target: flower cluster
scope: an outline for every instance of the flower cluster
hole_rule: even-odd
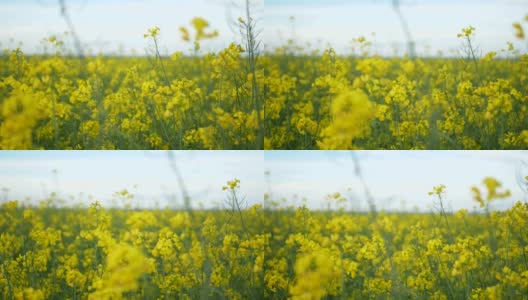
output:
[[[258,140],[259,122],[264,119],[264,111],[255,107],[254,86],[260,84],[260,78],[255,81],[247,70],[247,60],[242,54],[244,50],[240,45],[232,44],[218,52],[202,53],[197,48],[191,57],[178,52],[168,57],[159,54],[160,27],[152,27],[143,36],[154,43],[156,59],[127,57],[87,57],[81,59],[65,56],[60,52],[47,56],[26,56],[19,50],[7,50],[0,57],[0,149],[259,149],[264,142]],[[195,42],[216,37],[219,32],[208,30],[208,22],[200,18],[194,18],[192,24],[196,31]],[[45,40],[55,48],[62,45],[55,36]],[[259,69],[254,74],[260,77],[263,71]]]
[[[435,214],[413,213],[354,213],[335,210],[321,211],[310,211],[306,207],[273,209],[267,212],[266,223],[271,234],[269,246],[273,253],[266,262],[267,270],[265,278],[266,297],[273,299],[285,298],[298,299],[407,299],[412,298],[435,299],[521,299],[528,293],[528,268],[525,257],[528,246],[528,231],[525,230],[528,218],[528,204],[519,202],[506,211],[477,211],[470,213],[466,210],[445,214],[446,223]],[[495,179],[485,178],[484,184],[490,192],[488,199],[497,199],[507,192],[499,191],[500,185]],[[445,194],[445,186],[439,184],[430,194],[437,195]],[[331,194],[327,198],[340,198],[339,194]]]
[[[371,54],[360,56],[337,55],[333,49],[329,49],[320,54],[300,49],[277,49],[265,63],[266,70],[272,77],[264,79],[268,88],[268,96],[266,100],[266,123],[265,149],[507,149],[528,149],[528,78],[525,71],[528,64],[528,54],[522,54],[510,44],[507,50],[487,53],[481,58],[476,55],[475,27],[468,26],[459,33],[467,59],[429,58],[384,58]],[[520,25],[515,25],[517,36],[522,36]]]
[[[304,206],[284,208],[273,204],[269,196],[265,203],[246,208],[207,210],[164,210],[105,209],[96,201],[88,208],[58,208],[45,203],[37,208],[21,206],[16,200],[0,205],[0,298],[42,299],[57,298],[106,299],[137,298],[178,298],[187,299],[206,298],[327,299],[338,298],[353,299],[376,298],[407,299],[411,298],[452,299],[516,299],[528,294],[528,266],[525,259],[528,248],[528,204],[519,202],[506,211],[489,210],[488,203],[509,194],[496,179],[487,176],[482,183],[487,188],[486,209],[470,213],[466,210],[450,213],[442,212],[443,221],[435,214],[420,213],[350,212],[341,207],[337,210],[311,211]],[[235,197],[240,184],[238,178],[227,182],[225,189]],[[325,198],[344,206],[347,198],[336,191]],[[430,194],[440,196],[445,193],[446,187],[439,184]]]
[[[269,238],[263,231],[263,221],[262,206],[258,205],[240,211],[240,217],[232,218],[232,212],[226,211],[128,210],[105,210],[97,201],[88,208],[57,208],[45,205],[38,208],[21,206],[14,200],[0,206],[0,299],[126,299],[130,298],[143,299],[175,298],[182,299],[213,298],[245,299],[256,298],[264,292],[264,253]],[[245,219],[252,219],[249,223],[240,224]]]

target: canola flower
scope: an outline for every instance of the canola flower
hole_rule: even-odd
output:
[[[474,200],[479,203],[480,207],[487,207],[492,200],[503,199],[511,196],[510,190],[506,190],[501,192],[497,190],[502,187],[502,184],[493,177],[486,177],[483,182],[487,189],[487,197],[483,198],[481,191],[477,186],[472,186],[471,190],[474,195]]]
[[[205,31],[211,26],[208,21],[200,17],[196,17],[191,20],[191,26],[194,28],[195,34],[192,40],[194,45],[194,53],[197,54],[201,47],[199,42],[202,40],[211,39],[215,38],[219,36],[219,31],[215,30],[208,32]],[[190,31],[187,27],[181,26],[179,29],[181,36],[182,40],[186,42],[191,42],[191,38]]]
[[[462,29],[461,33],[458,33],[457,36],[458,38],[462,38],[463,37],[467,38],[473,35],[475,31],[475,28],[473,26],[469,26],[467,27]]]
[[[266,219],[271,233],[270,246],[274,250],[268,260],[268,274],[265,278],[267,287],[266,296],[271,299],[449,299],[523,299],[528,291],[528,267],[524,257],[528,249],[528,234],[524,229],[527,224],[528,203],[517,202],[513,207],[505,211],[478,211],[471,213],[464,209],[454,213],[445,213],[447,224],[440,220],[436,214],[418,213],[390,213],[382,212],[375,214],[338,211],[310,211],[305,207],[272,209]],[[501,189],[501,182],[491,177],[483,179],[483,184],[489,193],[488,201],[498,201],[510,192]],[[437,185],[428,195],[443,197],[448,189],[445,185]],[[327,199],[340,199],[339,193],[328,194]]]
[[[227,182],[222,188],[222,190],[234,190],[238,188],[239,188],[240,184],[240,180],[235,178],[235,179],[228,181]]]
[[[54,203],[47,202],[38,207],[21,206],[17,201],[10,201],[0,205],[0,299],[48,299],[52,298],[71,299],[195,299],[199,298],[222,299],[236,299],[261,298],[264,292],[264,261],[268,238],[261,225],[264,221],[261,204],[240,210],[240,218],[232,218],[231,212],[226,210],[206,211],[105,209],[96,201],[87,208],[57,208]],[[226,183],[234,188],[238,187],[239,179]],[[243,219],[252,220],[242,226]],[[120,195],[130,195],[125,190]]]
[[[22,206],[18,201],[9,201],[0,205],[0,297],[4,299],[38,299],[61,298],[81,299],[168,298],[194,299],[198,298],[221,299],[357,299],[376,298],[407,299],[411,298],[444,299],[522,299],[528,292],[528,266],[525,261],[528,250],[528,204],[519,202],[506,211],[483,210],[471,213],[464,209],[454,213],[445,213],[446,225],[436,214],[418,213],[361,213],[342,210],[312,211],[303,206],[285,208],[273,207],[270,201],[234,212],[230,210],[196,210],[192,211],[161,209],[146,210],[124,209],[105,209],[96,201],[88,208],[58,208],[48,201],[37,207]],[[484,201],[500,201],[508,192],[495,178],[487,177],[482,181],[487,193],[482,195]],[[239,189],[241,181],[234,179],[227,182],[224,190],[229,194]],[[326,200],[341,202],[346,198],[339,193],[330,193]],[[433,188],[431,195],[444,195],[448,187],[441,185]]]
[[[147,33],[143,35],[144,37],[145,38],[150,37],[154,38],[157,37],[160,31],[160,28],[157,26],[154,27],[148,30]]]
[[[528,149],[528,97],[526,69],[528,62],[528,54],[523,54],[510,43],[507,49],[494,51],[478,56],[478,41],[475,27],[468,26],[455,36],[461,40],[467,59],[431,58],[384,58],[369,54],[358,56],[337,55],[332,48],[315,52],[303,49],[294,44],[273,50],[264,67],[276,77],[267,79],[268,95],[266,103],[266,124],[265,149]],[[516,23],[515,28],[517,37],[523,36],[522,27]],[[361,45],[366,44],[366,39],[362,37],[354,40]]]
[[[312,52],[293,43],[263,53],[235,43],[215,53],[203,53],[201,43],[220,35],[204,18],[192,18],[190,26],[178,28],[182,40],[193,45],[190,57],[178,52],[166,57],[159,55],[161,29],[156,26],[147,30],[143,36],[155,46],[156,60],[137,58],[87,57],[83,60],[65,56],[64,43],[55,36],[45,39],[45,43],[57,51],[54,55],[28,56],[18,49],[4,51],[0,59],[0,149],[316,149],[528,149],[528,78],[526,71],[528,56],[508,42],[507,49],[488,52],[480,58],[476,50],[478,40],[473,26],[462,29],[453,39],[459,38],[467,55],[465,60],[442,58],[384,58],[369,54],[369,43],[364,36],[353,40],[363,49],[361,56],[337,55],[332,48]],[[515,37],[524,39],[524,20],[513,24]],[[243,27],[252,26],[254,21],[240,18],[237,24]]]
[[[65,56],[62,42],[55,35],[45,40],[46,44],[58,51],[54,55],[28,56],[18,49],[4,51],[0,58],[0,149],[255,149],[262,143],[257,141],[259,118],[252,99],[252,80],[247,70],[243,47],[234,43],[215,53],[200,53],[199,42],[217,37],[219,32],[211,29],[206,19],[196,17],[191,22],[193,30],[181,27],[183,41],[194,41],[196,49],[193,56],[185,56],[180,51],[166,58],[159,53],[161,29],[156,26],[147,30],[143,36],[148,41],[154,43],[156,59],[127,57],[116,58],[99,56],[81,59]]]

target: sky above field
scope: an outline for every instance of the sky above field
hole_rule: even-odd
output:
[[[152,46],[143,36],[149,28],[157,26],[161,29],[160,36],[161,54],[170,54],[175,51],[187,51],[192,48],[192,44],[181,40],[181,35],[178,29],[182,26],[190,27],[190,21],[196,16],[204,18],[210,23],[212,30],[219,30],[220,38],[203,42],[202,46],[205,51],[223,49],[234,41],[240,42],[239,38],[235,35],[237,28],[232,29],[226,20],[235,20],[243,14],[238,4],[240,0],[227,1],[222,0],[91,0],[65,0],[70,15],[81,41],[91,53],[122,54],[133,54],[142,55],[146,53],[145,49]],[[59,35],[69,29],[60,14],[58,0],[20,0],[14,1],[0,0],[0,40],[4,46],[16,46],[17,42],[23,42],[22,48],[29,52],[42,52],[41,40],[52,35]],[[252,0],[256,3],[254,13],[258,16],[262,6],[262,0]],[[8,42],[12,38],[16,42]],[[66,42],[70,41],[63,37]]]
[[[208,20],[213,28],[220,31],[219,39],[203,42],[204,51],[222,49],[233,41],[240,42],[238,35],[228,24],[227,20],[233,20],[244,14],[234,3],[242,0],[152,0],[148,1],[134,0],[66,0],[71,17],[83,44],[90,49],[92,54],[101,52],[109,54],[144,54],[149,44],[143,37],[147,29],[158,25],[161,29],[161,43],[162,53],[169,54],[178,50],[189,50],[191,45],[182,41],[178,30],[179,26],[187,26],[193,17],[200,16]],[[383,55],[393,55],[395,47],[401,55],[405,50],[405,40],[398,18],[391,6],[392,1],[384,0],[359,1],[349,0],[267,0],[256,0],[255,12],[263,43],[268,49],[283,44],[292,37],[301,44],[309,42],[320,48],[329,44],[339,51],[344,52],[350,49],[352,39],[363,36],[374,42],[373,52]],[[417,52],[423,55],[434,55],[439,49],[449,56],[450,51],[459,49],[460,41],[455,37],[461,28],[471,25],[477,28],[476,41],[483,53],[506,48],[506,42],[511,41],[525,52],[527,45],[514,40],[512,23],[521,20],[528,12],[528,0],[441,1],[437,0],[401,0],[401,10],[407,21],[417,45]],[[42,51],[41,39],[53,35],[60,34],[68,29],[59,12],[58,0],[0,0],[0,39],[3,47],[14,47],[21,41],[23,50],[30,52]]]
[[[172,202],[181,205],[181,195],[175,174],[171,170],[166,152],[146,151],[0,151],[0,198],[3,202],[6,198],[23,200],[29,197],[28,202],[34,204],[55,192],[69,203],[91,203],[89,195],[107,205],[113,205],[112,199],[115,192],[126,189],[135,195],[133,204],[142,207],[164,207]],[[264,192],[271,192],[273,199],[287,198],[288,204],[300,205],[304,197],[308,206],[313,209],[322,209],[327,207],[325,196],[332,193],[339,192],[349,199],[348,206],[360,210],[367,209],[363,188],[355,174],[351,151],[175,151],[174,156],[193,202],[193,207],[217,207],[225,198],[225,192],[221,189],[227,180],[237,178],[241,180],[241,195],[245,195],[249,204],[262,203]],[[528,176],[528,151],[361,151],[355,152],[361,166],[363,176],[379,208],[390,210],[413,210],[417,207],[422,211],[430,211],[435,199],[427,195],[433,186],[443,184],[447,186],[446,202],[454,211],[463,208],[471,210],[477,205],[472,199],[469,187],[476,185],[485,190],[481,182],[486,176],[493,176],[512,192],[512,197],[498,201],[491,207],[495,209],[509,208],[517,200],[528,200],[517,183],[517,175]],[[263,171],[270,171],[266,177]]]
[[[493,176],[512,192],[512,197],[492,204],[492,209],[503,209],[509,207],[518,200],[526,200],[526,196],[517,183],[516,174],[528,175],[528,151],[514,151],[361,151],[356,153],[366,183],[375,199],[377,208],[389,210],[413,210],[416,206],[421,211],[430,211],[435,199],[427,194],[433,187],[443,183],[447,187],[446,202],[454,210],[465,208],[471,211],[476,204],[472,199],[470,187],[477,184],[485,194],[485,188],[481,183],[486,176]],[[305,196],[308,207],[315,209],[323,209],[327,207],[325,196],[332,193],[338,192],[350,199],[355,209],[368,210],[362,185],[354,172],[354,165],[350,151],[267,151],[265,155],[266,167],[270,173],[266,190],[271,192],[273,199],[287,198],[289,204],[299,205]]]
[[[58,192],[59,196],[68,200],[70,204],[80,202],[86,204],[91,202],[87,195],[92,195],[104,205],[113,205],[112,196],[115,192],[125,189],[136,195],[132,203],[141,207],[154,207],[158,203],[161,208],[172,202],[172,197],[176,196],[176,203],[182,205],[182,199],[176,177],[169,165],[169,159],[166,152],[133,151],[0,151],[0,189],[9,188],[7,198],[23,200],[30,196],[32,205],[49,196],[51,192]],[[246,197],[248,204],[261,203],[263,198],[263,156],[261,151],[183,151],[173,154],[193,202],[193,207],[198,208],[201,201],[206,208],[216,207],[218,203],[224,203],[226,192],[221,189],[226,181],[238,178],[241,182],[240,195]],[[0,198],[4,201],[6,196],[4,191]],[[71,201],[69,196],[74,196],[75,200]],[[57,171],[55,176],[53,169]]]
[[[265,9],[266,27],[264,38],[269,46],[281,44],[291,37],[303,44],[309,42],[319,49],[330,43],[338,52],[350,51],[352,39],[362,36],[373,43],[372,50],[379,55],[392,55],[395,47],[401,55],[406,49],[405,37],[398,18],[392,6],[392,1],[382,0],[361,1],[349,0],[267,0]],[[409,26],[411,35],[415,41],[418,54],[425,55],[434,55],[440,50],[446,55],[452,55],[451,51],[460,49],[460,41],[457,36],[461,29],[470,25],[476,28],[476,41],[483,53],[504,49],[507,41],[514,42],[516,46],[526,52],[526,45],[513,38],[512,22],[521,21],[528,12],[528,0],[466,0],[462,1],[452,0],[401,0],[400,9]],[[295,17],[293,23],[289,20],[291,16]]]

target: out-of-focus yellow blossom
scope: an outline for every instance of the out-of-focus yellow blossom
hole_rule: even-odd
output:
[[[222,190],[234,190],[240,187],[240,180],[235,178],[235,179],[229,181],[228,180],[226,185],[222,187]]]
[[[445,185],[441,184],[440,185],[433,187],[433,190],[427,194],[431,195],[436,195],[440,196],[445,193],[446,187]]]
[[[293,299],[320,299],[327,295],[335,295],[338,291],[340,284],[338,280],[340,275],[335,268],[336,258],[329,252],[322,250],[307,254],[305,254],[298,257],[295,266],[296,283],[290,288],[290,293]]]
[[[520,23],[516,22],[514,24],[513,22],[513,27],[515,30],[515,37],[519,39],[524,39],[525,37],[524,30]]]
[[[138,286],[138,280],[141,275],[149,270],[147,261],[140,251],[129,245],[119,244],[112,248],[108,255],[105,270],[101,278],[94,280],[93,286],[96,291],[90,294],[89,298],[94,299],[121,299],[125,297],[124,293],[136,290]]]
[[[475,28],[473,26],[469,26],[467,27],[462,29],[461,33],[457,34],[457,36],[458,38],[465,37],[467,38],[474,34]]]
[[[368,97],[365,93],[359,90],[346,90],[335,98],[332,103],[330,111],[333,117],[332,122],[321,132],[322,140],[319,144],[320,149],[349,149],[354,148],[354,139],[361,138],[367,136],[370,132],[369,124],[374,116],[373,106]]]
[[[149,38],[147,37],[155,38],[157,37],[160,31],[160,28],[157,26],[154,27],[148,30],[147,33],[144,34],[144,38]]]
[[[487,196],[484,198],[479,188],[475,186],[471,187],[471,190],[474,196],[474,200],[479,203],[480,207],[483,207],[489,204],[493,200],[498,199],[502,199],[511,196],[511,190],[497,191],[503,185],[493,177],[487,177],[483,179],[483,183],[486,187],[487,191]]]
[[[179,30],[181,32],[182,36],[182,40],[187,41],[187,42],[190,41],[190,35],[188,31],[185,27],[180,27]]]

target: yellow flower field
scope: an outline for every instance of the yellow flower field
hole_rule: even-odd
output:
[[[245,0],[74,1],[5,1],[0,4],[0,123],[0,300],[236,299],[348,300],[443,300],[460,299],[477,300],[528,299],[528,45],[526,8],[518,1],[421,1]],[[500,180],[487,176],[474,186],[470,180],[493,172]],[[247,194],[241,193],[241,182],[247,185]]]
[[[475,56],[474,27],[465,28],[457,36],[468,56],[460,58],[384,58],[373,55],[350,56],[339,55],[332,49],[310,52],[292,44],[260,54],[257,41],[243,45],[232,43],[221,51],[204,54],[200,52],[200,40],[213,38],[219,33],[209,30],[207,21],[196,17],[192,22],[197,34],[191,39],[188,28],[180,28],[183,40],[194,44],[193,55],[183,55],[180,51],[166,57],[159,54],[158,26],[148,30],[144,37],[152,44],[152,57],[91,57],[79,58],[64,56],[63,42],[53,36],[44,41],[59,53],[49,56],[26,56],[19,50],[6,50],[0,58],[0,149],[524,149],[528,148],[528,57],[509,44],[507,49]],[[250,32],[254,25],[240,19],[239,24],[244,32]],[[366,49],[369,42],[362,38],[356,41]]]
[[[168,299],[389,299],[522,299],[528,292],[528,223],[528,204],[519,202],[506,211],[489,211],[489,203],[508,196],[510,192],[502,188],[500,182],[490,177],[483,181],[485,190],[473,186],[474,199],[484,210],[480,213],[470,213],[466,210],[448,214],[441,204],[439,214],[423,213],[348,212],[344,210],[312,211],[305,207],[278,208],[267,196],[264,207],[260,204],[241,209],[238,196],[239,180],[228,181],[223,189],[227,191],[231,210],[163,210],[105,209],[96,201],[87,208],[59,208],[51,201],[44,202],[38,207],[25,207],[12,200],[0,206],[0,296],[7,299]],[[441,202],[446,186],[439,184],[430,194]],[[345,198],[337,193],[328,196],[328,200],[343,206]]]
[[[60,209],[44,206],[37,208],[17,207],[17,201],[5,203],[0,209],[0,298],[5,299],[227,299],[259,299],[264,293],[264,248],[267,244],[268,236],[262,232],[263,220],[260,206],[255,206],[236,214],[225,211],[195,211],[147,210],[143,211],[110,209],[104,210],[99,203],[92,204],[89,209]],[[252,220],[242,226],[243,219]]]
[[[192,55],[185,55],[181,52],[174,53],[168,57],[160,54],[159,27],[148,29],[144,36],[152,55],[145,57],[98,57],[69,56],[63,41],[55,36],[44,39],[43,43],[55,51],[55,55],[37,56],[27,56],[19,49],[4,51],[0,58],[0,149],[263,149],[263,98],[261,93],[263,81],[257,79],[263,77],[263,71],[257,64],[255,57],[255,45],[248,41],[245,48],[238,44],[232,43],[224,49],[215,53],[201,53],[201,41],[218,36],[218,32],[209,28],[209,23],[201,17],[192,18],[191,28],[179,27],[183,42],[193,42]],[[239,25],[241,31],[251,33],[253,23],[240,18]]]
[[[466,59],[452,58],[413,58],[351,57],[337,55],[331,48],[319,55],[308,53],[292,56],[290,48],[280,49],[266,61],[267,71],[275,76],[267,85],[270,91],[266,103],[266,126],[265,149],[527,149],[528,142],[528,55],[497,59],[495,53],[489,53],[481,58],[474,57]]]
[[[376,214],[313,212],[305,208],[272,213],[268,223],[271,229],[270,245],[273,255],[266,260],[267,270],[265,277],[267,297],[275,299],[392,299],[524,299],[528,291],[528,264],[526,258],[528,251],[528,235],[526,229],[528,214],[528,205],[519,202],[506,212],[494,212],[490,214],[470,214],[464,210],[448,215],[446,219],[438,215],[413,213],[401,214],[380,213]]]
[[[241,71],[245,68],[245,60],[241,57],[242,48],[234,44],[220,53],[203,57],[186,57],[178,53],[164,60],[165,74],[153,58],[99,57],[82,59],[61,57],[27,57],[20,51],[13,51],[0,58],[0,148],[5,149],[237,149],[257,149],[258,123],[257,111],[248,97],[250,86],[247,74]]]

